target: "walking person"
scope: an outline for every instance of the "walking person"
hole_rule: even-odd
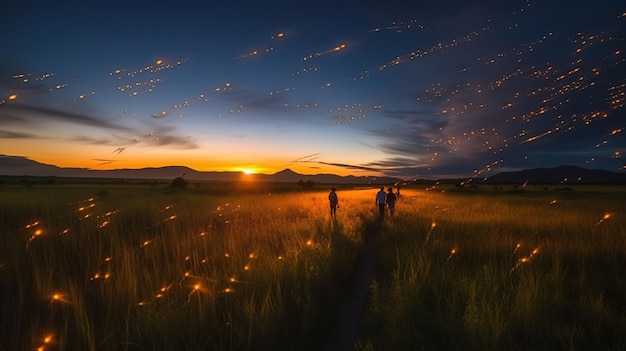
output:
[[[389,210],[390,216],[391,217],[393,218],[395,210],[395,205],[397,198],[396,194],[394,194],[393,189],[392,187],[388,187],[388,192],[386,196],[386,203]]]
[[[384,188],[385,187],[381,186],[379,191],[376,196],[376,205],[378,206],[379,214],[381,219],[384,218],[387,194],[385,193]]]
[[[333,187],[330,192],[328,196],[330,207],[330,214],[333,218],[336,214],[336,210],[338,206],[338,197],[336,192],[336,188]]]

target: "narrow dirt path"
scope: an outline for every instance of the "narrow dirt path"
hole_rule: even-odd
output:
[[[356,270],[350,290],[347,294],[335,328],[335,333],[331,341],[329,350],[334,351],[344,351],[353,350],[358,337],[363,318],[365,314],[370,292],[371,281],[376,276],[376,263],[380,242],[380,230],[381,222],[376,219],[366,223],[364,233],[364,246],[359,256]]]

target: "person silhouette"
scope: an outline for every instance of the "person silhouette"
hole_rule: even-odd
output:
[[[336,215],[336,210],[338,206],[338,197],[336,192],[336,188],[332,187],[330,192],[328,196],[330,207],[330,213],[331,217]]]
[[[376,196],[376,204],[378,208],[379,212],[380,218],[384,218],[387,194],[385,193],[384,188],[385,187],[381,186],[379,191]]]
[[[393,217],[394,215],[395,209],[395,205],[397,198],[396,194],[393,193],[393,188],[389,186],[388,191],[388,192],[386,196],[386,203],[389,210],[390,216]]]

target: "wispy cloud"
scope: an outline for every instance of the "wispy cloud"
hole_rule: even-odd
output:
[[[169,146],[180,149],[196,149],[199,147],[192,137],[188,136],[181,136],[176,134],[176,127],[169,125],[159,125],[151,124],[151,131],[143,135],[140,142],[141,144],[145,145],[162,147],[163,146]]]
[[[18,126],[31,128],[37,130],[44,126],[42,132],[48,127],[57,123],[89,127],[101,130],[105,135],[109,133],[123,133],[132,137],[122,138],[113,134],[109,136],[79,135],[67,138],[71,141],[95,145],[109,145],[116,146],[140,143],[145,146],[169,146],[181,149],[196,149],[199,145],[190,137],[177,135],[176,127],[172,125],[162,125],[151,123],[145,123],[143,127],[129,127],[87,114],[83,114],[44,107],[12,104],[3,106],[0,110],[0,125],[4,124],[6,129],[0,131],[0,135],[5,138],[20,139],[32,139],[41,138],[44,133],[25,133],[21,131],[7,129]]]
[[[299,161],[297,162],[306,163],[312,163],[322,165],[332,166],[346,169],[351,170],[363,171],[374,172],[380,172],[380,169],[374,167],[370,167],[363,165],[357,165],[341,163],[326,162],[322,161],[309,160],[305,160],[303,161]]]
[[[0,120],[4,119],[5,116],[12,119],[18,118],[25,123],[29,123],[35,125],[41,122],[51,123],[58,122],[64,122],[98,128],[103,128],[120,131],[128,131],[132,130],[128,127],[113,123],[104,119],[95,117],[87,114],[83,114],[56,109],[29,105],[11,104],[6,104],[0,111]]]
[[[28,133],[17,132],[2,130],[0,130],[0,138],[7,139],[34,139],[39,138],[37,135]]]

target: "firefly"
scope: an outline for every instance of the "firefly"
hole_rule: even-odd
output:
[[[610,213],[606,213],[600,220],[598,223],[599,224],[606,220],[609,220],[607,219],[611,218],[611,214]]]
[[[50,304],[52,304],[54,302],[70,303],[71,302],[66,299],[65,295],[57,292],[58,293],[53,293],[50,297]]]
[[[447,261],[448,261],[457,253],[457,249],[456,248],[452,248],[450,252],[450,254],[446,260]]]

